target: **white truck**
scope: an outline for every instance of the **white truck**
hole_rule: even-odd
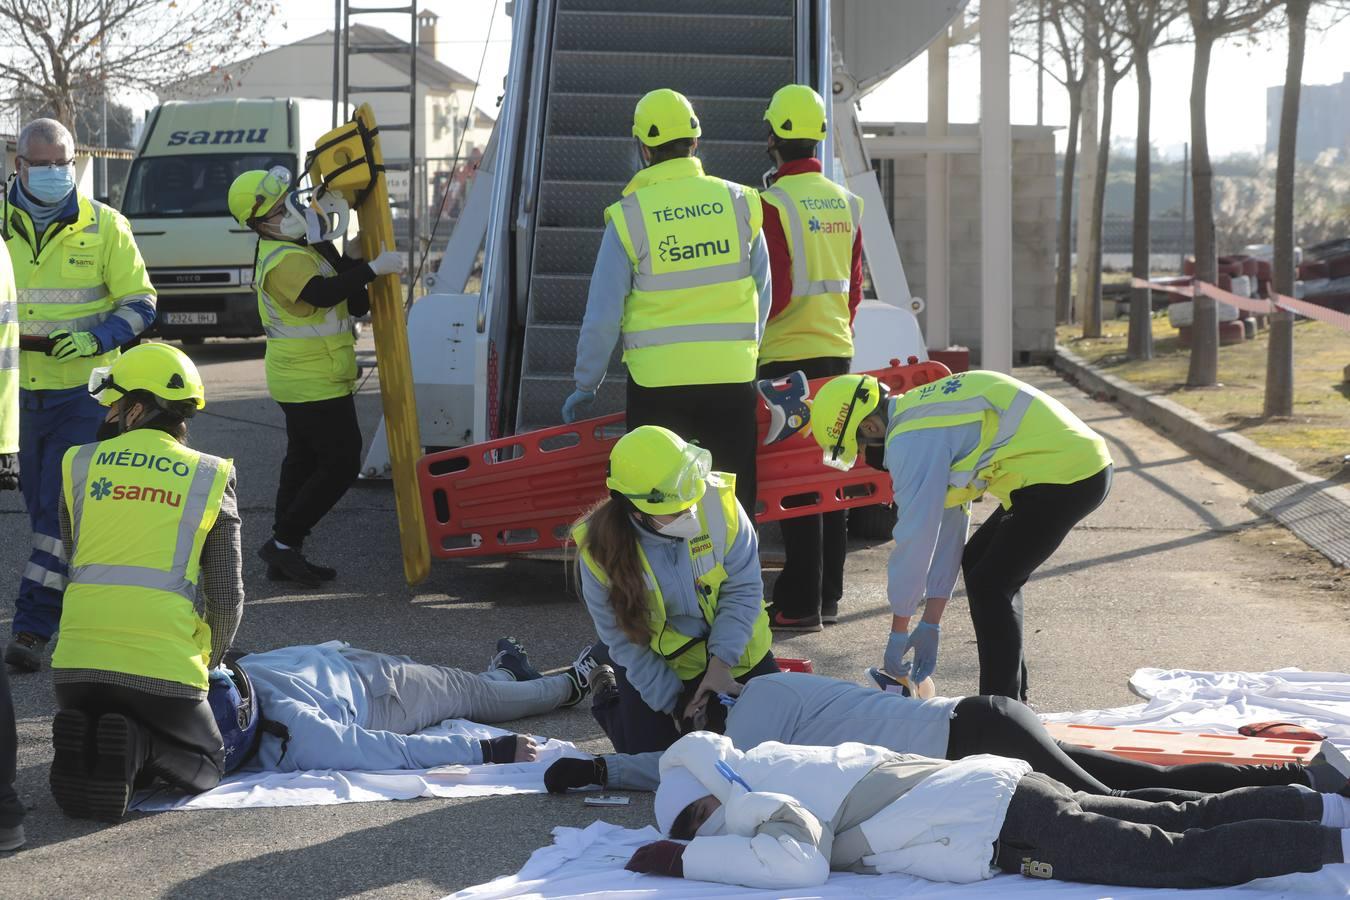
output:
[[[298,177],[307,151],[331,126],[331,103],[326,100],[293,98],[167,102],[151,110],[127,179],[121,211],[130,221],[159,299],[155,335],[197,344],[207,337],[249,337],[262,335],[252,280],[257,238],[233,220],[227,206],[227,192],[234,178],[243,171],[282,165]]]

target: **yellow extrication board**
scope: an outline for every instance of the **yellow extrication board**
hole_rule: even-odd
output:
[[[415,466],[422,452],[400,281],[393,275],[378,276],[369,288],[383,408],[395,495],[405,577],[410,586],[418,583],[429,574],[430,559]],[[378,132],[370,105],[359,105],[351,121],[321,137],[306,161],[311,183],[341,195],[358,215],[362,253],[368,261],[394,246],[394,232]]]

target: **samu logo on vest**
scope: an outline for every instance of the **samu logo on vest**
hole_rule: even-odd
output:
[[[851,233],[853,229],[851,222],[846,221],[826,222],[821,222],[816,216],[812,216],[808,221],[808,229],[814,233],[832,234],[837,233]]]
[[[711,241],[703,241],[698,243],[684,245],[680,244],[674,235],[667,235],[658,245],[658,256],[664,262],[688,261],[708,256],[727,254],[731,253],[731,242],[726,239]]]
[[[97,261],[91,256],[76,256],[72,255],[67,258],[67,263],[70,267],[80,269],[90,269],[95,267]]]
[[[97,501],[107,499],[145,502],[178,507],[182,506],[182,494],[159,488],[135,485],[117,485],[104,476],[90,484],[90,496]]]

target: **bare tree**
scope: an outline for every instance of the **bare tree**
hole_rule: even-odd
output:
[[[1194,243],[1197,279],[1212,283],[1218,280],[1213,201],[1213,171],[1208,147],[1207,124],[1207,83],[1213,47],[1218,40],[1231,35],[1254,31],[1273,9],[1281,5],[1281,0],[1188,0],[1188,11],[1195,47],[1190,99],[1192,184],[1194,216]],[[1211,386],[1217,383],[1218,365],[1218,324],[1214,299],[1197,293],[1194,299],[1194,314],[1187,386]]]
[[[1091,209],[1091,259],[1086,270],[1091,280],[1083,315],[1082,330],[1083,337],[1100,337],[1102,333],[1102,229],[1104,214],[1104,202],[1110,151],[1114,90],[1133,65],[1122,27],[1127,0],[1074,0],[1080,5],[1082,17],[1096,27],[1088,28],[1088,33],[1096,36],[1096,53],[1102,71],[1102,98],[1100,131]]]
[[[1185,0],[1136,0],[1126,4],[1120,24],[1132,55],[1138,93],[1132,234],[1132,274],[1147,279],[1151,272],[1151,142],[1150,138],[1152,82],[1148,56],[1154,49],[1179,39],[1177,35],[1167,39],[1168,30],[1186,11]],[[1151,290],[1132,289],[1126,357],[1133,359],[1151,359],[1153,354]]]
[[[1272,285],[1274,292],[1292,296],[1294,288],[1294,197],[1297,129],[1307,24],[1311,0],[1287,0],[1284,10],[1288,25],[1288,41],[1286,75],[1283,89],[1276,175]],[[1263,409],[1265,417],[1292,415],[1294,382],[1293,359],[1293,313],[1279,308],[1271,315]]]
[[[56,119],[73,124],[80,99],[102,95],[108,89],[153,90],[163,84],[201,74],[224,71],[224,61],[254,54],[265,46],[261,35],[276,6],[269,0],[0,0],[0,43],[12,49],[0,62],[0,81],[7,82],[15,93],[38,98]]]
[[[1055,297],[1056,321],[1062,323],[1071,321],[1073,304],[1071,290],[1073,197],[1085,76],[1081,10],[1072,0],[1044,0],[1044,2],[1023,2],[1018,9],[1018,15],[1013,25],[1014,53],[1039,64],[1043,62],[1029,48],[1035,45],[1035,37],[1042,24],[1050,29],[1052,38],[1046,45],[1051,55],[1059,61],[1060,72],[1054,66],[1044,66],[1044,71],[1063,86],[1069,96],[1069,120],[1062,175],[1057,235],[1057,263]]]

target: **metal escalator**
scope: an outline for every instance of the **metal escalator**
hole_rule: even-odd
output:
[[[773,90],[794,80],[814,79],[819,57],[811,37],[818,4],[799,0],[688,0],[668,6],[642,0],[545,0],[534,9],[535,48],[527,113],[520,113],[522,130],[515,239],[512,325],[495,331],[510,334],[497,419],[520,432],[558,424],[562,402],[573,389],[572,372],[591,270],[603,231],[603,208],[616,201],[639,164],[630,131],[632,110],[641,93],[666,86],[688,95],[699,115],[703,133],[698,154],[709,174],[756,186],[770,163],[764,152],[763,111]],[[592,413],[597,415],[622,409],[626,376],[616,350]],[[507,315],[506,304],[496,305],[493,316]]]

